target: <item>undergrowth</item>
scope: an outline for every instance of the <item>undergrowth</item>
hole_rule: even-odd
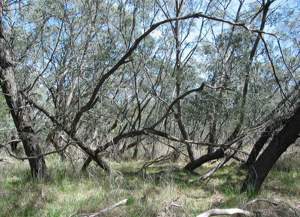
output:
[[[137,161],[133,162],[111,163],[115,171],[109,176],[93,165],[89,170],[89,173],[84,175],[77,171],[68,162],[60,162],[54,157],[49,157],[47,162],[51,179],[44,182],[37,182],[32,180],[29,172],[27,162],[1,163],[0,186],[0,216],[7,217],[23,216],[34,217],[47,216],[51,217],[70,216],[77,216],[83,213],[92,213],[100,210],[126,198],[130,201],[126,206],[118,208],[110,212],[107,216],[149,217],[158,215],[163,212],[168,205],[173,202],[179,205],[182,213],[177,216],[195,216],[205,210],[215,207],[234,207],[244,203],[254,196],[280,199],[294,203],[300,196],[300,172],[297,168],[286,170],[273,170],[265,183],[260,195],[252,195],[240,194],[239,189],[245,174],[239,170],[237,165],[232,164],[221,169],[208,180],[199,182],[199,175],[187,173],[177,166],[170,164],[159,165],[140,171],[141,166],[143,162]],[[212,165],[196,170],[200,174],[210,169]]]

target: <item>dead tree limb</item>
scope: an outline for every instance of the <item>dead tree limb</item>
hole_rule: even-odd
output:
[[[125,206],[128,202],[128,199],[123,199],[125,200],[122,200],[117,203],[116,203],[113,205],[103,209],[98,212],[94,213],[86,214],[81,214],[77,216],[92,217],[98,217],[102,216],[107,213],[116,208],[121,206]]]
[[[248,211],[237,208],[231,208],[227,209],[212,209],[205,212],[197,216],[198,217],[208,217],[213,216],[226,215],[241,214],[245,216],[251,216],[251,213]]]

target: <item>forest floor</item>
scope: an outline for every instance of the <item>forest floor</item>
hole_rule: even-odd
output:
[[[48,157],[47,162],[52,179],[46,182],[40,183],[31,180],[27,162],[18,161],[0,162],[0,217],[21,216],[35,217],[47,216],[51,217],[70,216],[80,216],[79,214],[96,212],[115,203],[124,199],[128,199],[127,204],[110,212],[106,216],[150,217],[159,216],[195,216],[206,210],[216,207],[223,208],[236,207],[254,198],[269,198],[273,200],[285,201],[294,206],[300,206],[300,167],[299,159],[279,162],[268,177],[259,195],[240,194],[239,190],[245,174],[238,169],[237,165],[233,164],[226,166],[213,175],[209,180],[199,182],[199,175],[187,173],[181,170],[181,165],[171,163],[152,166],[144,171],[140,171],[142,161],[111,163],[114,170],[112,175],[108,176],[94,166],[90,167],[88,175],[83,175],[73,168],[71,163],[62,163],[55,157]],[[215,166],[209,163],[196,172],[201,174]]]

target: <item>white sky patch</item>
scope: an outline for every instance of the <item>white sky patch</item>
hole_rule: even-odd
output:
[[[160,30],[156,29],[151,33],[151,37],[152,35],[155,39],[159,39],[157,38],[161,37],[162,33]]]

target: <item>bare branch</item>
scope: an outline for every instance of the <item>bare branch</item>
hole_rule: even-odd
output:
[[[245,216],[251,216],[251,213],[248,211],[237,208],[232,208],[228,209],[212,209],[205,212],[197,216],[198,217],[207,217],[221,215],[226,215],[241,214]]]

